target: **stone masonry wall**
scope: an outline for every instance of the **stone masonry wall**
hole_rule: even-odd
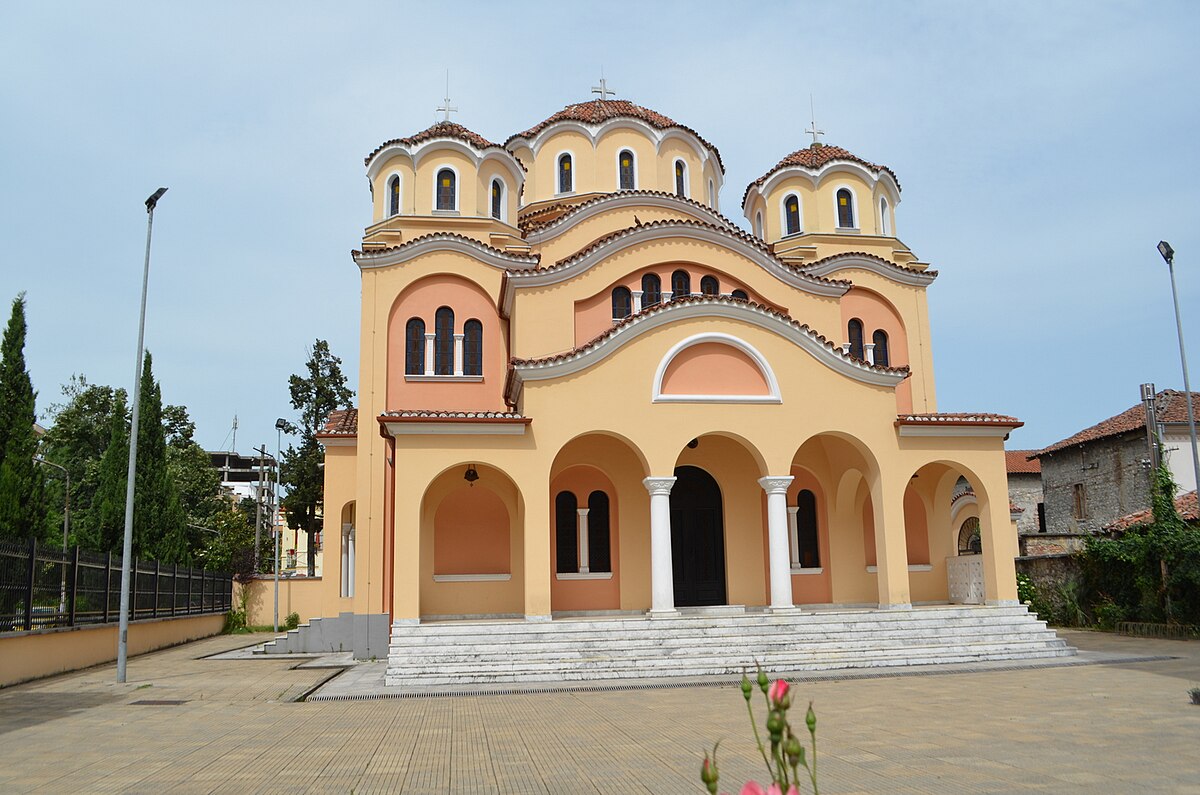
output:
[[[1150,474],[1145,434],[1138,432],[1092,442],[1042,456],[1042,480],[1048,533],[1084,533],[1096,531],[1120,517],[1149,507]],[[1078,482],[1084,485],[1086,497],[1086,516],[1082,519],[1075,519],[1073,486]]]
[[[1041,475],[1034,473],[1009,473],[1008,480],[1009,501],[1023,509],[1017,521],[1018,533],[1024,535],[1038,532],[1038,517],[1037,504],[1043,501],[1043,493]]]

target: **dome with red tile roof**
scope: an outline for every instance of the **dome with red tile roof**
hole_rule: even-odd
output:
[[[877,177],[886,173],[896,185],[896,190],[900,190],[900,184],[896,175],[889,167],[873,163],[855,155],[842,147],[828,144],[815,143],[805,148],[790,153],[764,174],[747,186],[743,196],[743,205],[752,189],[762,187],[774,174],[785,169],[796,167],[815,172],[832,163],[839,162],[854,163],[865,168]]]

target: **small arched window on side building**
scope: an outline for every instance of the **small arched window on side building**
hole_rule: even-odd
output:
[[[981,524],[978,517],[969,517],[961,524],[958,536],[958,555],[976,555],[982,553],[981,532]]]
[[[854,317],[848,323],[848,338],[850,345],[850,355],[860,360],[864,359],[864,334],[862,321]]]
[[[435,317],[435,336],[434,343],[435,375],[454,375],[454,313],[451,308],[444,306],[437,310]]]
[[[438,172],[437,179],[437,197],[436,210],[452,211],[456,209],[456,175],[451,169],[443,169]]]
[[[700,286],[700,290],[703,295],[710,296],[716,296],[720,294],[720,287],[717,278],[711,275],[706,275],[701,279]]]
[[[483,376],[483,325],[478,319],[470,319],[464,324],[463,373],[469,376]]]
[[[709,178],[708,183],[708,202],[709,206],[715,209],[716,207],[716,199],[715,186],[713,180]]]
[[[389,209],[388,213],[389,217],[400,214],[400,179],[399,175],[393,175],[389,181],[388,188],[388,205]]]
[[[855,228],[854,209],[853,195],[849,189],[845,188],[840,188],[836,194],[836,201],[838,217],[838,224],[839,228],[851,229]]]
[[[791,235],[798,234],[801,230],[799,197],[793,194],[786,197],[784,201],[785,229],[785,235]]]
[[[647,307],[659,304],[661,301],[661,281],[657,274],[649,273],[642,276],[642,306]]]
[[[891,230],[890,219],[888,213],[888,203],[885,197],[880,197],[880,231],[882,235],[887,236],[891,234]]]
[[[407,322],[405,332],[405,375],[423,375],[425,371],[425,322],[420,318],[413,317]]]
[[[687,197],[686,182],[686,166],[683,160],[677,159],[674,166],[675,180],[675,194],[681,197]]]
[[[672,299],[676,299],[690,295],[691,291],[690,275],[687,271],[681,270],[676,270],[671,276]]]
[[[872,338],[874,345],[874,364],[882,366],[890,366],[889,338],[886,332],[882,329],[874,331]]]
[[[559,193],[568,193],[573,192],[572,155],[563,153],[558,160],[558,189]]]
[[[736,289],[732,291],[731,296],[734,299],[744,301],[749,301],[748,294],[744,290]]]
[[[614,321],[622,320],[630,315],[632,311],[632,300],[631,291],[627,288],[623,286],[617,286],[612,292],[612,317]]]
[[[756,214],[755,223],[755,235],[762,240],[764,238],[763,219],[761,211]]]
[[[588,498],[588,564],[590,572],[611,572],[610,515],[609,497],[603,490],[592,491]]]
[[[571,491],[561,491],[555,499],[556,573],[578,573],[578,539],[577,530],[578,524],[577,499]]]
[[[503,183],[498,179],[494,179],[491,184],[491,215],[494,219],[503,220],[503,208],[504,190]]]
[[[618,156],[619,190],[635,190],[635,160],[633,152],[629,150],[622,150]]]
[[[797,498],[797,538],[798,558],[801,568],[817,568],[821,567],[819,544],[818,521],[815,494],[811,491],[806,489],[800,491]]]

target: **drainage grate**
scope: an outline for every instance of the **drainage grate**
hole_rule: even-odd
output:
[[[131,705],[164,706],[175,706],[188,703],[188,700],[156,699],[145,699],[131,702]]]

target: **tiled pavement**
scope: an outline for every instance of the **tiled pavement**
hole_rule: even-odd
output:
[[[128,685],[115,685],[113,665],[0,690],[0,792],[224,792],[699,793],[698,764],[704,747],[720,738],[723,791],[760,772],[740,693],[732,687],[696,687],[369,700],[296,702],[339,670],[307,667],[302,659],[202,659],[247,644],[246,636],[214,638],[130,660]],[[817,711],[820,784],[824,793],[881,792],[971,793],[1039,791],[1093,793],[1200,792],[1200,706],[1191,706],[1186,690],[1200,684],[1200,642],[1131,639],[1093,633],[1066,632],[1069,644],[1110,655],[1174,657],[1170,660],[1017,670],[980,670],[932,675],[807,681],[795,687],[798,701],[813,700]],[[370,679],[370,662],[352,673]]]

